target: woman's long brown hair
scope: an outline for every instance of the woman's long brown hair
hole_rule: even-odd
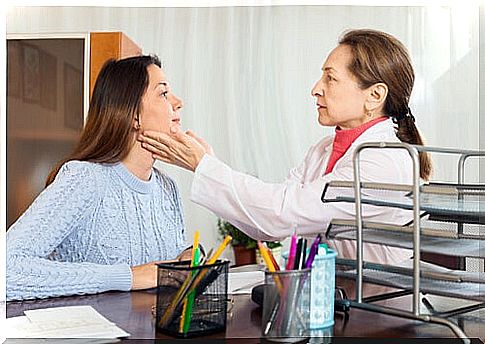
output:
[[[70,155],[58,163],[49,174],[46,181],[46,187],[52,183],[63,164],[71,160],[77,160],[101,163],[113,163],[118,162],[125,158],[134,143],[134,132],[133,123],[139,116],[142,104],[142,98],[149,84],[148,67],[153,64],[162,67],[158,56],[149,56],[139,56],[118,60],[110,60],[105,63],[98,76],[95,84],[91,100],[86,123],[76,147]]]
[[[387,116],[391,117],[398,126],[396,135],[403,142],[420,145],[424,143],[409,108],[409,101],[414,83],[414,72],[410,58],[406,49],[402,43],[394,37],[384,32],[366,29],[347,31],[338,42],[350,47],[353,54],[353,60],[349,66],[350,71],[357,77],[363,90],[377,83],[385,83],[388,87],[388,94],[385,102],[384,111]],[[425,180],[429,180],[432,170],[432,164],[430,156],[425,152],[420,152],[420,177]]]

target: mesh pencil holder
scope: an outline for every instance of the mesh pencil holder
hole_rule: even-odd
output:
[[[268,340],[263,342],[278,342],[293,343],[300,342],[305,338],[309,337],[310,333],[310,297],[311,269],[304,269],[302,270],[276,271],[274,272],[265,271],[265,283],[263,309],[262,324],[262,337]]]
[[[189,261],[166,264],[158,264],[156,319],[156,330],[162,333],[177,337],[186,338],[204,335],[226,330],[228,270],[229,261],[219,261],[213,264],[191,267]]]
[[[310,317],[310,329],[321,329],[334,325],[334,311],[335,289],[335,260],[337,255],[336,251],[329,249],[328,248],[326,254],[317,254],[314,259],[312,266],[311,281],[311,298]],[[282,256],[285,261],[285,265],[288,257],[288,252],[286,252]],[[324,248],[320,246],[319,252]],[[309,250],[308,248],[307,253],[308,255]]]

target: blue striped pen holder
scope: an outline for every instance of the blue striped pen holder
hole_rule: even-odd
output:
[[[337,255],[336,251],[327,248],[325,254],[325,247],[322,245],[319,246],[319,254],[316,255],[312,265],[311,276],[310,319],[310,329],[321,329],[334,325],[334,310],[335,288],[335,260]],[[282,256],[285,261],[285,266],[288,256],[288,252],[285,252]],[[309,248],[306,252],[308,257]]]
[[[310,328],[313,329],[325,328],[334,324],[334,310],[335,288],[335,261],[337,253],[331,249],[327,249],[327,253],[316,255],[312,266],[311,283],[311,297],[310,320]],[[326,249],[323,247],[319,247],[319,252]]]

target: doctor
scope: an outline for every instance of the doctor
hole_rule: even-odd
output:
[[[174,131],[170,134],[146,131],[140,138],[143,147],[151,151],[155,158],[195,172],[191,190],[191,199],[229,221],[252,237],[264,240],[280,239],[291,235],[296,225],[298,234],[307,235],[324,232],[332,219],[351,219],[355,217],[354,204],[344,203],[322,203],[320,198],[326,183],[333,180],[353,181],[353,169],[352,154],[356,147],[364,142],[380,141],[419,144],[423,143],[408,105],[414,81],[414,73],[408,53],[403,44],[391,35],[376,30],[353,30],[345,33],[337,46],[328,56],[322,67],[322,75],[310,93],[316,98],[319,124],[335,127],[335,134],[324,138],[309,149],[301,164],[290,171],[286,180],[281,183],[266,183],[256,178],[233,170],[214,156],[212,149],[206,142],[191,132]],[[401,149],[383,150],[367,149],[361,153],[361,181],[412,184],[412,162],[407,152]],[[366,261],[395,264],[411,257],[411,251],[377,244],[364,244],[364,257]],[[411,212],[399,209],[363,205],[364,220],[400,224],[404,224],[412,219]],[[333,245],[342,257],[355,258],[355,243],[351,241],[334,241]],[[423,153],[420,157],[421,163],[420,178],[428,180],[431,170],[431,160]]]

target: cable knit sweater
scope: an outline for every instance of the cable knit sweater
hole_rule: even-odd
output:
[[[101,164],[82,161],[70,161],[63,165],[54,182],[41,193],[27,210],[7,231],[7,300],[39,298],[67,295],[95,293],[111,290],[130,291],[132,279],[130,266],[140,265],[151,261],[173,259],[186,247],[181,201],[174,181],[154,168],[150,180],[145,182],[133,175],[122,163],[112,164]]]

